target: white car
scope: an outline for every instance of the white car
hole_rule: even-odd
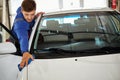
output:
[[[120,13],[114,10],[107,8],[104,8],[100,9],[87,9],[63,11],[48,13],[42,15],[36,20],[36,24],[34,26],[29,42],[29,49],[31,53],[35,56],[35,60],[31,62],[28,66],[23,69],[17,77],[21,75],[20,79],[25,80],[120,80]],[[14,79],[8,79],[9,75],[13,75],[13,74],[17,75],[18,70],[17,69],[17,63],[18,65],[21,58],[22,57],[17,54],[16,49],[14,45],[9,42],[5,43],[1,43],[0,48],[0,60],[0,80],[15,80],[16,75],[15,77],[14,75]],[[1,75],[5,71],[10,71],[11,66],[12,67],[16,68],[11,70],[14,72],[10,72],[10,74],[5,73],[7,74]],[[5,48],[11,51],[5,51],[5,49],[1,52],[3,44],[7,44]],[[11,48],[13,48],[12,52]],[[6,78],[4,77],[7,76]]]

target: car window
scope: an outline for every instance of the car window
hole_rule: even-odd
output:
[[[34,49],[37,50],[42,50],[50,48],[58,48],[64,50],[71,51],[75,51],[92,50],[100,49],[103,47],[120,47],[120,37],[118,33],[119,27],[119,23],[120,21],[118,19],[120,18],[116,18],[111,12],[80,12],[82,13],[60,14],[58,15],[44,16],[41,20],[38,26],[39,26],[37,31],[37,35],[35,39],[34,45]]]

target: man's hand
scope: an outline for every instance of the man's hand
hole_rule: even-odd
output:
[[[45,14],[45,12],[38,12],[35,16],[36,18],[42,14]]]
[[[33,56],[28,52],[24,52],[23,55],[22,60],[20,64],[21,69],[22,68],[26,65],[28,65],[28,61],[31,57],[32,60],[34,60]]]

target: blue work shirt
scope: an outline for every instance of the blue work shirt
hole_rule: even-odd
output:
[[[14,21],[12,29],[12,31],[15,37],[19,40],[21,52],[24,53],[24,52],[28,52],[29,41],[29,37],[31,33],[32,29],[33,25],[34,27],[35,20],[31,21],[33,22],[28,22],[25,20],[23,15],[21,11],[21,7],[19,7],[16,12],[17,12],[17,14]]]

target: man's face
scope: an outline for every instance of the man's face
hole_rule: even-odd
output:
[[[23,15],[25,19],[27,22],[31,22],[34,18],[35,16],[35,12],[37,11],[33,10],[34,11],[27,12],[23,10],[22,11]]]

